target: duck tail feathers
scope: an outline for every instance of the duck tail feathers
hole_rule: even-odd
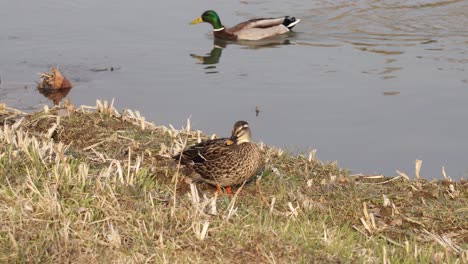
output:
[[[290,30],[297,24],[300,22],[300,19],[296,19],[295,17],[286,16],[284,19],[284,20],[282,24],[288,28]]]

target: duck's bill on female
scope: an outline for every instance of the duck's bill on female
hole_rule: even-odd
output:
[[[194,20],[189,24],[195,25],[193,24],[198,24],[204,22],[202,18],[203,17],[198,17],[198,18]]]

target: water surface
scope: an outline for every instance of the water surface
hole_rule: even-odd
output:
[[[181,1],[56,1],[0,0],[0,78],[0,101],[28,111],[53,103],[36,91],[35,83],[39,78],[37,74],[58,66],[76,85],[67,95],[76,105],[95,105],[95,99],[115,100],[115,106],[140,110],[146,118],[158,124],[182,126],[190,116],[193,128],[220,135],[228,135],[234,122],[241,119],[251,122],[255,140],[297,151],[318,150],[318,157],[323,160],[338,160],[341,166],[350,168],[353,172],[395,174],[396,169],[412,174],[415,159],[423,159],[422,175],[428,178],[439,177],[443,165],[452,178],[467,177],[468,93],[468,1],[370,1],[298,1],[242,1],[214,2],[205,0],[193,2]],[[189,22],[207,9],[216,9],[227,26],[250,18],[293,15],[302,19],[291,34],[263,43],[214,43],[208,24],[189,26]],[[115,66],[115,71],[90,71]],[[257,105],[261,112],[257,117],[255,111]]]

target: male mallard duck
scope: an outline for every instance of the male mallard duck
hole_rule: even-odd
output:
[[[201,176],[200,180],[216,186],[220,192],[220,186],[226,187],[226,193],[231,193],[231,186],[242,183],[252,177],[258,172],[262,165],[263,161],[261,152],[255,144],[251,142],[251,132],[248,123],[244,121],[239,121],[234,124],[231,138],[223,138],[205,141],[190,147],[172,158],[191,168]]]
[[[214,36],[217,38],[229,40],[258,40],[269,37],[289,32],[301,20],[294,17],[287,16],[276,18],[262,18],[254,19],[240,23],[232,28],[225,28],[222,24],[219,17],[216,12],[212,10],[207,10],[200,17],[192,21],[191,24],[197,24],[203,22],[209,23],[213,26]]]

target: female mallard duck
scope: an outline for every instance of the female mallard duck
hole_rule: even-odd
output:
[[[226,188],[226,193],[231,193],[231,186],[242,183],[252,177],[258,172],[262,165],[262,155],[256,144],[251,143],[251,132],[248,123],[244,121],[239,121],[234,124],[231,138],[223,138],[205,141],[190,147],[172,158],[191,168],[201,176],[200,180],[216,186],[219,192],[221,186]]]
[[[210,23],[213,27],[214,35],[216,38],[228,40],[258,40],[289,32],[301,20],[294,17],[287,16],[276,18],[262,18],[254,19],[240,23],[232,28],[225,28],[222,24],[219,17],[215,11],[209,10],[203,13],[200,17],[192,21],[191,24],[197,24],[203,22]]]

